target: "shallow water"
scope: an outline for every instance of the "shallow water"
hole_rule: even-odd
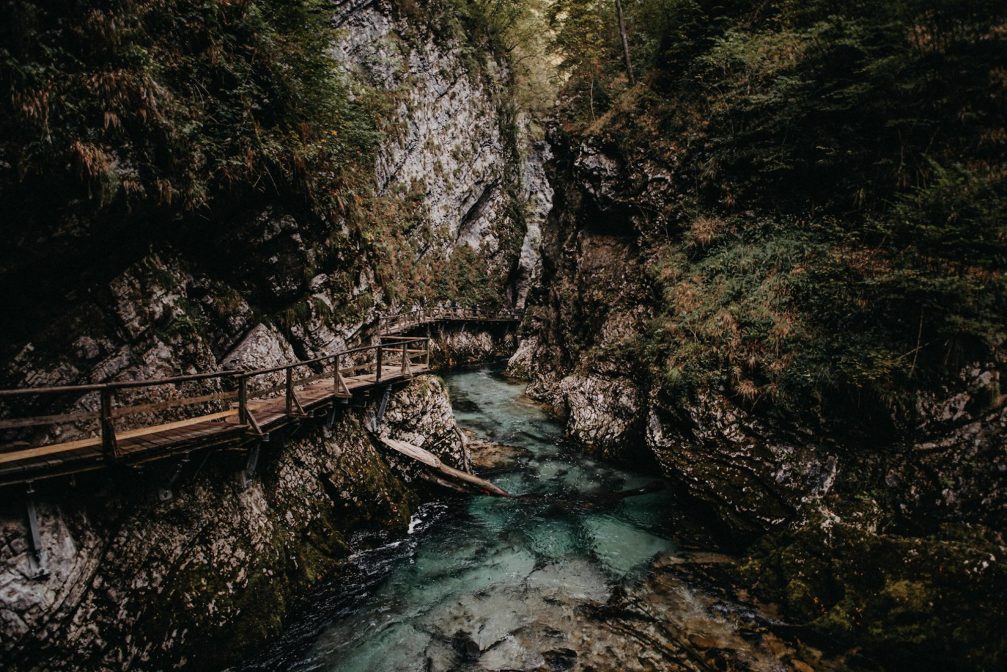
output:
[[[590,459],[562,446],[560,425],[522,395],[523,387],[485,369],[454,373],[446,377],[459,424],[492,441],[527,449],[514,467],[490,476],[498,485],[523,498],[474,497],[457,503],[426,503],[414,517],[409,536],[353,557],[362,578],[352,585],[334,586],[330,597],[318,596],[318,615],[305,617],[267,657],[245,669],[322,670],[344,672],[425,670],[466,650],[470,656],[506,656],[510,637],[527,620],[560,621],[572,602],[606,599],[616,585],[645,573],[655,555],[676,549],[671,528],[676,502],[665,490],[623,499],[610,497],[613,493],[645,486],[651,479]]]

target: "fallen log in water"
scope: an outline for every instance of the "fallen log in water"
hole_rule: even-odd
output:
[[[484,494],[510,498],[511,494],[491,482],[469,473],[456,469],[444,464],[437,456],[424,449],[406,442],[381,436],[377,437],[381,443],[389,448],[438,472],[439,476],[430,475],[434,478],[426,479],[439,484],[441,480],[455,485],[454,489],[461,487],[474,488]]]

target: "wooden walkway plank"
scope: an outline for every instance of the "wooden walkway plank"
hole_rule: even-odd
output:
[[[307,414],[337,401],[343,402],[357,392],[405,380],[431,370],[424,360],[414,361],[412,356],[429,355],[430,342],[426,338],[395,337],[390,341],[348,350],[308,361],[248,372],[222,372],[184,376],[154,381],[133,381],[72,387],[0,390],[2,396],[100,392],[108,398],[118,389],[138,389],[142,387],[212,379],[237,378],[242,391],[215,391],[204,394],[86,412],[42,416],[24,419],[0,419],[0,429],[20,429],[71,420],[94,419],[99,421],[106,412],[108,426],[113,426],[116,418],[202,403],[231,402],[228,410],[171,422],[114,432],[119,457],[132,464],[228,442],[253,440],[252,430],[242,419],[250,416],[264,433],[303,419],[305,415],[295,411],[299,405]],[[9,483],[104,468],[110,459],[101,435],[41,446],[0,445],[0,486]],[[244,392],[247,379],[287,371],[287,382],[269,389],[273,397],[247,400]],[[316,372],[297,381],[288,373],[296,368]],[[294,414],[287,414],[287,394],[295,394]],[[368,352],[378,355],[369,364],[360,360]],[[438,471],[457,481],[465,478],[441,470],[441,464]],[[338,364],[339,375],[331,368],[325,373],[326,364]]]

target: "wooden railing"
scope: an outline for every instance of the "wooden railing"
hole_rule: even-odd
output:
[[[376,326],[382,335],[374,345],[353,348],[311,359],[255,370],[228,370],[158,379],[0,390],[0,463],[16,461],[33,450],[36,458],[47,459],[63,451],[99,449],[110,461],[120,457],[119,442],[128,442],[131,451],[139,444],[171,443],[170,433],[187,434],[194,424],[229,420],[233,427],[246,428],[253,434],[264,434],[257,412],[268,412],[268,425],[307,414],[300,395],[311,385],[308,405],[314,407],[331,399],[350,397],[351,390],[382,384],[388,376],[401,377],[430,366],[430,346],[429,339],[389,335],[428,323],[458,321],[517,322],[516,311],[453,307],[419,308],[380,318]],[[331,388],[321,390],[317,383],[331,379]]]
[[[242,373],[237,371],[221,371],[209,373],[171,377],[162,379],[70,386],[61,386],[0,390],[0,399],[13,406],[24,400],[24,406],[55,406],[59,404],[59,397],[72,397],[76,408],[60,414],[39,415],[14,419],[7,417],[0,419],[0,434],[3,438],[0,454],[38,445],[46,445],[62,442],[65,438],[76,439],[81,443],[93,438],[99,438],[104,452],[112,458],[118,455],[116,421],[133,416],[157,414],[164,418],[165,412],[181,408],[237,400],[237,392],[222,390],[221,383],[235,379]],[[116,406],[116,399],[129,391],[145,388],[156,388],[215,380],[214,390],[193,396],[170,397],[154,402]],[[36,441],[26,440],[24,431],[11,438],[13,430],[34,430]]]
[[[385,334],[396,333],[429,323],[454,321],[493,322],[515,322],[519,320],[519,313],[513,309],[490,310],[476,307],[450,307],[418,308],[381,317],[378,323],[379,332]]]
[[[415,369],[429,367],[429,338],[382,337],[378,344],[350,349],[312,359],[255,370],[230,370],[150,380],[125,381],[85,385],[42,387],[0,390],[0,399],[6,417],[0,418],[0,454],[56,444],[99,445],[109,460],[119,457],[118,439],[128,435],[126,418],[134,418],[137,428],[150,427],[165,420],[178,418],[178,409],[199,407],[198,415],[186,414],[177,424],[237,417],[237,422],[255,432],[263,433],[252,408],[256,401],[283,399],[286,416],[298,416],[306,414],[297,393],[307,385],[328,379],[332,381],[332,397],[350,397],[350,390],[345,379],[361,375],[374,375],[373,385],[380,384],[387,368],[396,366],[398,373],[408,375]],[[9,417],[18,410],[61,407],[66,411],[15,418]],[[175,387],[176,394],[156,401],[133,402],[152,398],[151,388]],[[191,388],[196,383],[203,389],[182,391],[177,388],[184,386]]]

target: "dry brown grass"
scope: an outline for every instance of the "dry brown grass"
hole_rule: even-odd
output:
[[[722,219],[712,216],[704,215],[700,215],[693,220],[689,229],[689,233],[691,240],[701,247],[706,247],[716,240],[725,228],[725,223]]]
[[[70,149],[81,177],[87,179],[94,179],[106,174],[111,169],[112,159],[104,150],[96,145],[77,140],[72,143]]]

